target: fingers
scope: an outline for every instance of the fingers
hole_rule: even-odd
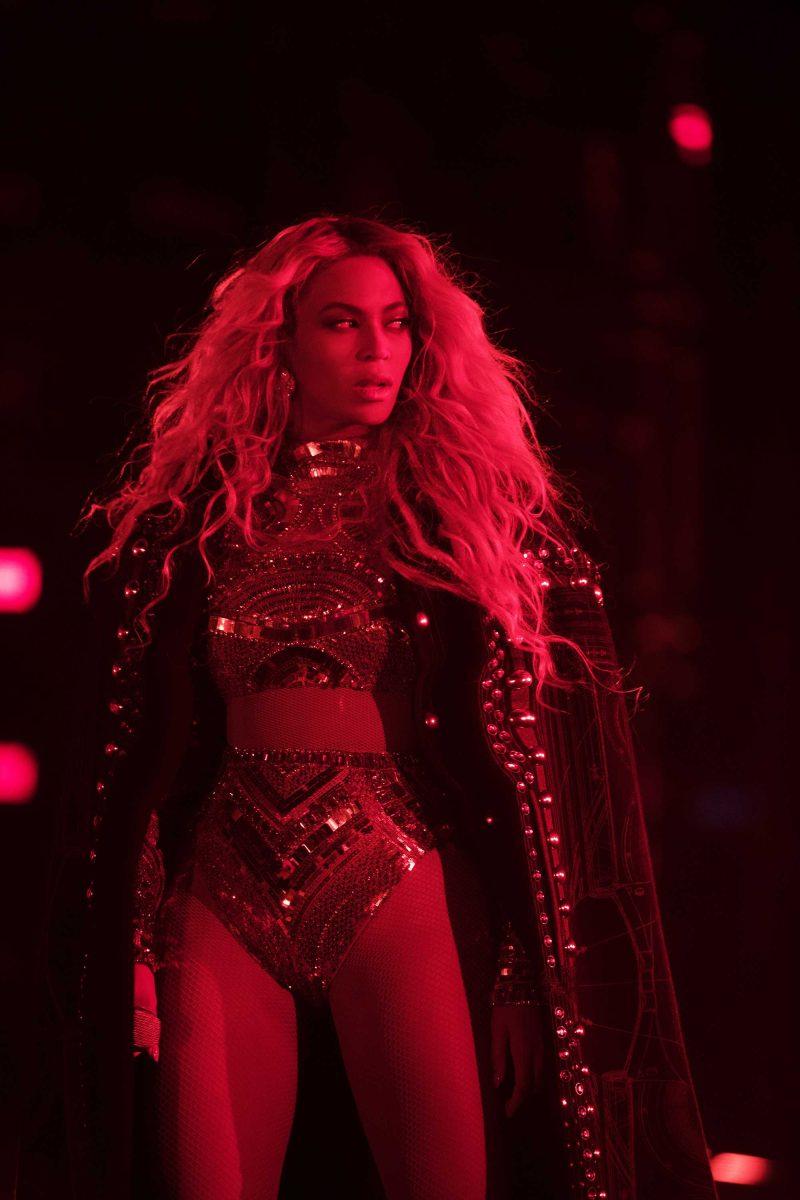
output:
[[[505,1105],[506,1116],[512,1116],[529,1093],[536,1068],[536,1046],[529,1030],[518,1021],[514,1021],[509,1031],[509,1042],[514,1071],[514,1085],[512,1093]]]
[[[499,1009],[495,1009],[492,1014],[491,1035],[491,1057],[494,1088],[499,1087],[505,1075],[506,1067],[508,1035],[507,1025]]]
[[[506,1116],[511,1116],[516,1112],[530,1091],[533,1076],[532,1065],[527,1061],[515,1056],[514,1061],[514,1085],[512,1093],[505,1105]]]
[[[133,1051],[133,1057],[137,1058],[144,1054],[148,1055],[152,1059],[154,1063],[158,1063],[159,1059],[159,1048],[157,1043],[144,1046],[134,1046]]]
[[[515,1113],[529,1092],[532,1077],[530,1071],[520,1071],[515,1068],[515,1079],[513,1091],[511,1096],[506,1103],[505,1108],[506,1115],[510,1117]]]
[[[496,1089],[506,1076],[507,1060],[510,1052],[514,1079],[512,1093],[504,1105],[506,1115],[511,1116],[518,1110],[534,1084],[541,1080],[544,1060],[544,1047],[541,1028],[530,1009],[526,1007],[498,1006],[492,1012],[491,1039],[493,1082]]]

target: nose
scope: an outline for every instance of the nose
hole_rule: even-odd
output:
[[[374,328],[368,327],[365,332],[359,348],[359,358],[367,360],[388,358],[390,354],[387,335],[382,327]]]

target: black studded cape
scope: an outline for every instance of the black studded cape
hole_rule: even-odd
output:
[[[544,693],[557,712],[535,705],[530,660],[478,606],[440,589],[425,589],[401,580],[399,590],[423,666],[417,692],[418,717],[433,711],[440,718],[428,741],[431,765],[446,776],[461,797],[460,819],[490,891],[497,896],[541,974],[547,1050],[543,1085],[508,1122],[513,1196],[629,1200],[706,1200],[715,1196],[703,1130],[685,1049],[659,913],[625,698],[593,683],[574,651],[559,647],[559,668],[575,680],[574,691]],[[53,865],[47,952],[48,983],[63,1077],[61,1090],[65,1173],[58,1195],[82,1199],[155,1195],[144,1166],[152,1061],[132,1056],[132,915],[137,866],[152,810],[158,809],[167,870],[179,870],[180,829],[209,787],[224,740],[224,707],[194,653],[206,628],[205,570],[195,548],[179,550],[172,589],[151,613],[153,641],[143,647],[135,619],[160,586],[160,569],[169,540],[164,523],[151,514],[123,551],[116,571],[97,573],[84,629],[77,634],[80,680],[76,682],[74,751],[64,780],[61,830]],[[531,569],[541,569],[550,629],[578,642],[595,662],[618,668],[597,567],[581,549],[544,557],[533,545]],[[366,1179],[359,1193],[356,1156],[350,1166],[351,1195],[378,1195]],[[346,1163],[346,1132],[335,1136],[341,1163]],[[429,615],[428,625],[413,620],[420,610]]]

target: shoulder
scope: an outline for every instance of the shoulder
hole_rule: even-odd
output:
[[[608,589],[605,565],[595,560],[574,534],[566,537],[552,538],[537,532],[523,550],[531,569],[538,573],[544,593],[543,613],[549,632],[580,647],[597,667],[615,674],[620,670],[607,603]],[[579,666],[581,677],[588,682]]]
[[[203,495],[191,500],[182,516],[166,504],[140,514],[120,553],[120,573],[132,572],[138,577],[161,576],[164,566],[168,563],[170,578],[196,577],[203,565],[199,544],[204,515]]]
[[[120,549],[113,564],[101,582],[97,599],[100,607],[115,626],[113,633],[121,652],[142,650],[160,630],[166,631],[193,622],[202,605],[206,580],[206,568],[198,545],[197,531],[188,520],[177,528],[173,520],[160,516],[157,511],[149,511],[140,515],[134,528]]]
[[[529,568],[538,574],[541,587],[548,593],[566,590],[584,596],[599,607],[604,605],[604,566],[598,562],[587,552],[573,533],[560,537],[533,529],[523,543],[522,555]]]

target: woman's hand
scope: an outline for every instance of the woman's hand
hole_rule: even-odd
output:
[[[539,1085],[542,1076],[544,1052],[543,1031],[539,1008],[534,1005],[497,1005],[492,1008],[491,1023],[492,1065],[494,1086],[499,1088],[506,1074],[508,1053],[510,1049],[514,1075],[514,1085],[512,1094],[505,1104],[506,1116],[514,1115],[533,1084]]]
[[[151,968],[144,963],[136,962],[134,966],[134,1023],[133,1036],[134,1058],[143,1052],[148,1053],[155,1063],[159,1061],[160,1024],[157,1013],[157,997],[154,974]]]

